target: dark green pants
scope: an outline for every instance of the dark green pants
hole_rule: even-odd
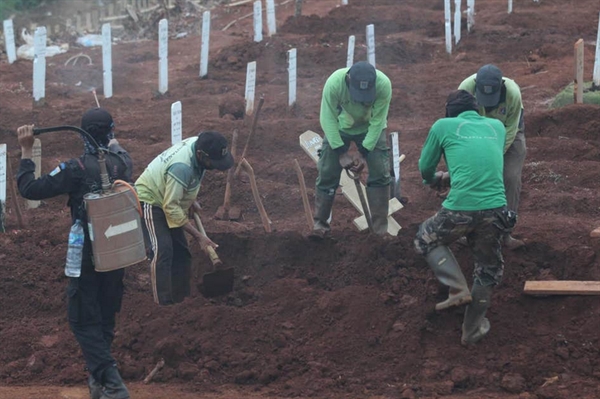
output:
[[[316,189],[326,195],[333,196],[339,185],[342,168],[339,162],[339,158],[338,153],[331,148],[325,136],[319,155],[318,168],[318,176],[316,182]],[[389,186],[391,181],[390,170],[390,156],[385,131],[382,131],[379,139],[373,151],[370,151],[366,160],[369,173],[366,186],[375,187]],[[353,141],[359,149],[367,133],[356,135],[350,135],[343,132],[339,132],[344,143],[344,147],[348,149]]]

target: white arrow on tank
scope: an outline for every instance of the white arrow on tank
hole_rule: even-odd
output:
[[[128,222],[117,225],[116,226],[110,225],[104,234],[108,240],[109,239],[115,236],[129,232],[138,228],[137,220],[133,220]]]

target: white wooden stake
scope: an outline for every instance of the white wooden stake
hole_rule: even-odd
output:
[[[168,23],[167,19],[162,19],[159,23],[159,94],[165,94],[168,90]]]
[[[599,20],[597,38],[595,57],[594,69],[593,72],[593,82],[595,86],[600,86],[600,17],[599,15]]]
[[[355,39],[355,35],[350,35],[348,41],[347,61],[346,65],[349,69],[354,63],[354,59]]]
[[[574,97],[574,103],[583,103],[584,73],[584,44],[583,39],[579,39],[575,44],[574,48],[575,58],[575,68]]]
[[[102,48],[103,70],[103,87],[104,97],[108,98],[112,97],[113,93],[112,68],[112,41],[111,28],[110,23],[105,23],[102,27]]]
[[[295,48],[288,51],[288,88],[289,86],[288,95],[288,106],[293,106],[296,102],[297,75],[297,51]]]
[[[0,144],[0,200],[2,213],[4,213],[6,208],[7,188],[7,144]],[[2,214],[0,216],[0,227],[3,227],[2,222],[4,219],[4,215]]]
[[[467,28],[468,32],[470,32],[475,23],[474,18],[475,0],[467,0]]]
[[[400,193],[399,187],[400,183],[400,165],[399,136],[398,132],[390,132],[390,137],[392,145],[392,149],[393,165],[395,185],[394,186],[394,196],[399,199]]]
[[[45,97],[45,86],[46,64],[46,28],[44,27],[39,27],[35,29],[34,40],[34,50],[33,73],[33,92],[34,100],[38,102]]]
[[[209,53],[210,31],[210,11],[206,11],[203,13],[202,32],[201,46],[200,63],[200,77],[202,78],[207,76],[208,68]]]
[[[508,0],[508,12],[509,14],[512,13],[513,7],[513,2],[512,0]]]
[[[456,45],[460,42],[461,38],[461,11],[462,1],[460,0],[455,0],[454,26],[454,31],[455,43]]]
[[[171,139],[172,145],[176,144],[182,141],[182,105],[179,100],[171,105]]]
[[[260,42],[263,40],[262,31],[262,2],[259,0],[254,2],[254,41],[256,42]]]
[[[445,36],[446,52],[450,55],[452,52],[452,43],[451,20],[451,9],[450,0],[444,0],[445,22]]]
[[[32,159],[35,165],[34,175],[37,180],[41,175],[41,165],[42,151],[41,142],[38,138],[34,138],[34,143],[32,149]],[[29,200],[28,199],[27,204],[28,209],[34,209],[39,207],[41,201]]]
[[[374,24],[367,25],[366,30],[367,52],[367,61],[374,67],[376,67],[375,55],[375,39],[374,26]]]
[[[246,114],[249,115],[253,114],[255,94],[256,72],[256,61],[253,61],[247,64],[246,86],[245,89],[246,111]]]
[[[5,40],[5,45],[8,61],[11,65],[16,59],[16,53],[14,31],[13,23],[12,19],[7,19],[9,20],[4,20],[3,24],[3,28]]]
[[[348,0],[341,0],[341,4],[344,5],[348,5]]]
[[[276,20],[275,7],[274,0],[266,0],[267,14],[268,36],[272,36],[272,35],[276,34]]]

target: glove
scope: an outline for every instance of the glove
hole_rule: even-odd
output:
[[[345,169],[349,169],[353,166],[355,161],[352,157],[348,152],[345,152],[339,155],[339,162],[342,168]]]
[[[450,180],[449,173],[447,172],[438,171],[434,174],[434,178],[430,184],[430,188],[439,191],[450,186]]]
[[[366,159],[370,151],[366,149],[363,145],[357,145],[357,148],[360,154]]]

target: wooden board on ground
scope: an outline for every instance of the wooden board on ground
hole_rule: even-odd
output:
[[[354,220],[355,226],[361,231],[368,228],[366,220],[354,182],[348,177],[346,173],[341,173],[340,186],[343,194],[362,216]],[[299,140],[302,148],[316,163],[318,160],[318,150],[322,144],[322,139],[320,135],[314,132],[309,130],[300,135]],[[389,202],[388,233],[393,236],[397,235],[401,227],[391,215],[393,213],[403,208],[402,204],[394,197]],[[365,186],[361,183],[361,187],[366,196]]]
[[[524,293],[531,295],[600,295],[600,281],[526,281],[524,288]]]

